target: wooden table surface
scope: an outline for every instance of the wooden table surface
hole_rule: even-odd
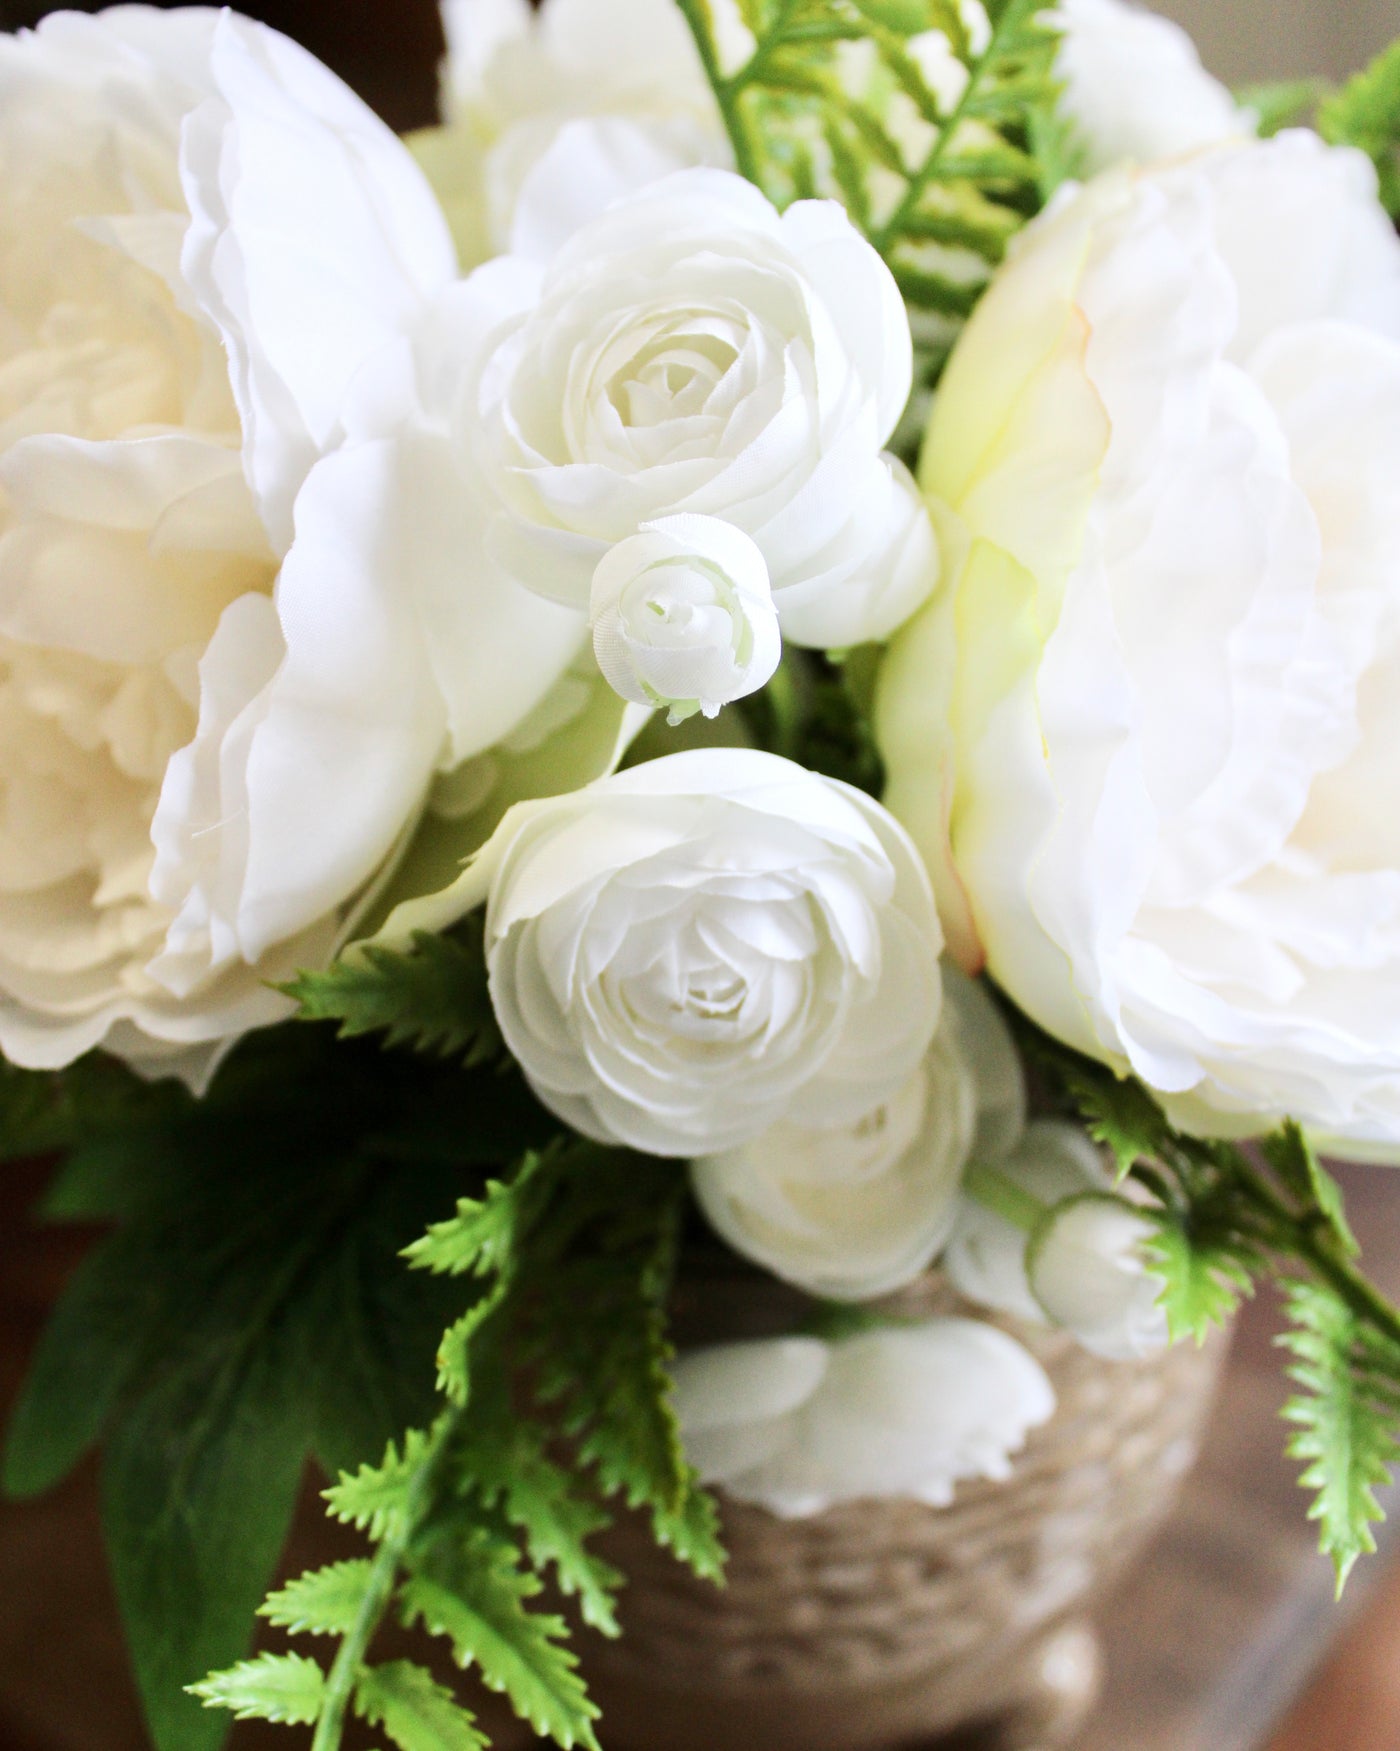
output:
[[[1400,1570],[1379,1559],[1361,1567],[1341,1609],[1331,1602],[1330,1569],[1317,1557],[1276,1414],[1282,1390],[1271,1339],[1274,1309],[1262,1299],[1244,1316],[1204,1453],[1168,1526],[1101,1616],[1110,1674],[1104,1705],[1078,1751],[1400,1751]],[[148,1751],[132,1692],[97,1533],[94,1479],[89,1467],[48,1499],[0,1509],[0,1751]],[[0,1408],[14,1396],[27,1352],[59,1283],[80,1251],[72,1234],[31,1229],[21,1214],[38,1178],[9,1169],[0,1193]],[[1400,1292],[1400,1173],[1348,1171],[1348,1190],[1372,1268],[1389,1287]],[[288,1744],[284,1732],[249,1728],[234,1735],[242,1751]],[[715,1751],[762,1751],[761,1747],[717,1747]]]

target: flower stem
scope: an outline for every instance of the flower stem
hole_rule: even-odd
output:
[[[310,1751],[340,1751],[346,1718],[371,1644],[383,1622],[392,1601],[404,1555],[434,1506],[440,1469],[447,1449],[457,1432],[464,1411],[454,1406],[439,1420],[430,1445],[409,1486],[403,1509],[377,1550],[354,1625],[342,1641],[328,1675]]]
[[[694,38],[707,80],[713,92],[734,151],[737,170],[750,182],[762,188],[757,149],[746,117],[740,105],[740,98],[746,83],[744,72],[734,78],[727,78],[720,66],[708,0],[676,0]]]
[[[1034,1233],[1045,1217],[1047,1207],[1004,1174],[987,1166],[974,1165],[966,1172],[962,1185],[963,1193],[1002,1218],[1027,1235]]]

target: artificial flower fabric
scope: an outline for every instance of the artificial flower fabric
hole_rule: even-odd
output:
[[[1056,67],[1064,85],[1064,109],[1085,156],[1085,168],[1093,173],[1128,160],[1142,165],[1252,133],[1255,118],[1236,103],[1228,89],[1204,70],[1192,39],[1176,23],[1128,0],[1060,0],[1052,16],[1064,32]]]
[[[945,967],[943,1018],[928,1052],[900,1089],[850,1122],[819,1128],[799,1110],[743,1146],[692,1164],[694,1193],[711,1224],[738,1252],[815,1295],[835,1300],[867,1300],[892,1292],[917,1278],[938,1254],[955,1226],[963,1170],[976,1145],[995,1149],[1008,1110],[1021,1099],[1020,1067],[1004,1024],[986,994],[954,967]]]
[[[913,1325],[885,1327],[832,1343],[800,1337],[737,1343],[687,1353],[677,1363],[675,1405],[688,1455],[702,1480],[783,1517],[807,1517],[862,1498],[905,1497],[943,1508],[953,1501],[958,1484],[978,1477],[1004,1481],[1030,1432],[1054,1414],[1055,1392],[1039,1363],[1010,1335],[978,1321],[944,1318]]]
[[[929,518],[903,466],[882,451],[910,395],[912,356],[908,318],[891,273],[836,203],[804,200],[781,215],[754,186],[727,172],[683,171],[622,197],[576,229],[548,259],[520,253],[487,263],[468,280],[454,306],[465,360],[458,424],[463,474],[483,481],[499,508],[492,549],[522,582],[562,602],[587,608],[593,576],[608,549],[658,518],[686,513],[722,519],[751,537],[764,557],[784,636],[804,645],[837,648],[887,636],[925,600],[937,577],[937,548]]]
[[[459,587],[464,555],[481,546],[445,441],[347,445],[347,411],[359,373],[401,348],[454,275],[452,247],[435,201],[404,147],[334,76],[289,40],[229,13],[125,7],[93,17],[56,13],[32,33],[0,38],[0,300],[8,337],[0,381],[0,612],[8,757],[0,829],[0,1044],[15,1063],[58,1066],[100,1042],[134,1060],[197,1074],[217,1043],[291,1011],[268,982],[328,959],[347,907],[390,858],[414,819],[440,756],[463,757],[512,727],[570,659],[584,627],[482,569],[479,593]],[[471,618],[469,647],[442,634],[452,615]],[[449,566],[457,599],[443,602]]]
[[[486,948],[495,1013],[509,1047],[543,1103],[584,1135],[665,1156],[688,1157],[738,1147],[796,1108],[817,1123],[851,1122],[903,1087],[933,1038],[940,1006],[939,928],[926,877],[902,829],[868,796],[766,752],[719,748],[676,754],[644,763],[571,794],[515,806],[452,890],[396,911],[380,942],[405,941],[419,928],[439,928],[487,899]]]
[[[1072,1197],[1055,1207],[1033,1237],[1027,1255],[1027,1279],[1033,1296],[1054,1324],[1072,1333],[1084,1349],[1109,1361],[1139,1360],[1167,1347],[1169,1336],[1168,1318],[1161,1301],[1165,1280],[1151,1268],[1150,1241],[1161,1232],[1159,1222],[1121,1197],[1105,1193],[1090,1193]]]
[[[681,516],[652,521],[605,553],[593,577],[590,606],[594,650],[600,669],[620,696],[635,703],[667,708],[673,725],[698,712],[713,718],[725,703],[758,691],[771,677],[781,657],[781,635],[762,553],[751,539],[726,523],[709,517]]]
[[[553,0],[538,9],[526,0],[443,0],[442,15],[449,52],[443,71],[443,127],[418,134],[412,144],[452,220],[464,269],[517,246],[516,220],[522,206],[568,208],[579,190],[578,165],[606,163],[636,184],[691,165],[731,166],[732,150],[684,17],[668,0]]]
[[[1143,1079],[1182,1126],[1215,1136],[1260,1132],[1288,1116],[1361,1153],[1400,1144],[1400,849],[1393,812],[1377,804],[1400,786],[1400,494],[1400,243],[1375,198],[1375,173],[1365,158],[1298,131],[1269,142],[1221,147],[1147,174],[1108,173],[1029,228],[964,333],[937,398],[921,474],[962,557],[955,580],[892,648],[877,709],[893,811],[909,826],[935,873],[949,938],[966,962],[983,958],[1016,1003],[1060,1039]]]

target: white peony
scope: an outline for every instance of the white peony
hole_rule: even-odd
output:
[[[704,1482],[785,1517],[809,1517],[846,1502],[872,1498],[910,1498],[938,1508],[951,1504],[958,1484],[977,1477],[1003,1482],[1031,1430],[1047,1422],[1055,1410],[1055,1393],[1042,1367],[1013,1337],[977,1321],[945,1318],[910,1326],[881,1328],[833,1343],[797,1337],[725,1345],[684,1354],[675,1368],[675,1405],[689,1459]]]
[[[781,639],[763,554],[748,536],[715,518],[683,516],[656,520],[606,552],[592,579],[590,608],[594,649],[601,672],[620,696],[635,703],[668,708],[673,726],[698,711],[713,718],[724,704],[757,691],[770,679],[781,657]]]
[[[1110,173],[1029,228],[966,330],[945,377],[928,436],[922,476],[962,557],[954,581],[897,641],[882,678],[878,715],[892,810],[909,827],[935,874],[944,922],[965,965],[982,959],[1021,1007],[1062,1040],[1146,1081],[1183,1126],[1217,1135],[1257,1132],[1287,1115],[1359,1152],[1400,1144],[1400,840],[1390,799],[1400,782],[1400,244],[1378,204],[1368,161],[1296,132],[1269,142],[1219,148],[1150,174]]]
[[[717,748],[670,755],[598,781],[577,793],[515,806],[452,890],[397,910],[381,940],[402,940],[417,928],[440,928],[487,898],[486,949],[495,1012],[508,1045],[543,1104],[587,1136],[681,1158],[737,1147],[794,1109],[831,1124],[860,1115],[903,1084],[928,1047],[938,1018],[940,934],[925,875],[901,829],[864,794],[763,752]]]
[[[690,31],[673,0],[549,0],[537,9],[527,0],[443,0],[442,15],[449,50],[443,78],[444,127],[415,136],[413,146],[453,218],[464,268],[521,244],[515,226],[522,202],[569,205],[578,192],[587,200],[591,169],[610,166],[634,183],[694,165],[731,166],[732,150]],[[570,150],[554,151],[566,136]]]
[[[1064,86],[1063,105],[1086,152],[1087,168],[1094,172],[1124,161],[1147,163],[1253,133],[1254,116],[1237,106],[1229,90],[1204,70],[1194,42],[1178,24],[1128,0],[1060,0],[1050,17],[1064,32],[1055,69]]]
[[[1165,1281],[1151,1266],[1148,1244],[1160,1231],[1160,1223],[1122,1198],[1104,1193],[1089,1193],[1071,1198],[1054,1209],[1033,1237],[1027,1256],[1027,1280],[1035,1299],[1054,1324],[1071,1332],[1087,1351],[1111,1362],[1142,1359],[1164,1349],[1169,1341],[1168,1319],[1161,1301]]]
[[[463,473],[483,480],[501,510],[492,547],[520,579],[561,601],[586,608],[595,570],[608,548],[657,518],[687,513],[722,519],[752,538],[765,559],[784,637],[828,649],[886,636],[925,599],[937,576],[937,551],[930,520],[905,469],[882,451],[910,392],[912,357],[908,317],[890,272],[835,202],[799,202],[781,216],[756,188],[727,172],[692,169],[621,198],[572,233],[548,262],[520,254],[488,263],[468,280],[455,304],[466,356],[459,422]]]
[[[583,627],[485,572],[461,591],[481,524],[464,504],[445,435],[343,448],[353,381],[418,325],[454,275],[452,248],[434,199],[403,147],[337,79],[288,40],[228,13],[126,7],[93,17],[56,13],[31,34],[0,37],[0,307],[6,339],[0,370],[0,697],[8,752],[0,823],[0,1049],[20,1064],[58,1066],[96,1044],[195,1074],[213,1044],[288,1011],[266,982],[328,955],[348,909],[402,840],[444,752],[457,759],[507,731],[567,662]],[[463,640],[473,590],[494,616]]]
[[[916,1279],[939,1253],[954,1227],[963,1168],[975,1147],[994,1148],[1021,1096],[1020,1070],[1008,1032],[984,990],[953,968],[945,968],[943,1017],[928,1052],[900,1089],[851,1121],[821,1128],[799,1111],[741,1147],[692,1164],[692,1187],[710,1223],[738,1252],[815,1295],[837,1300],[865,1300],[884,1295]]]

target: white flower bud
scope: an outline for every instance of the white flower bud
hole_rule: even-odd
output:
[[[724,1345],[683,1356],[677,1366],[675,1403],[688,1456],[704,1482],[721,1485],[730,1496],[790,1518],[814,1515],[843,1502],[872,1498],[908,1498],[946,1507],[960,1481],[978,1477],[1002,1480],[1030,1432],[1055,1412],[1055,1393],[1042,1367],[1014,1338],[976,1320],[940,1318],[916,1326],[879,1328],[833,1343],[805,1337]]]
[[[1055,1208],[1029,1245],[1026,1272],[1032,1293],[1053,1323],[1071,1332],[1086,1350],[1109,1361],[1138,1360],[1167,1346],[1169,1339],[1167,1315],[1160,1303],[1163,1280],[1152,1271],[1145,1244],[1157,1230],[1152,1218],[1120,1197],[1105,1193],[1091,1193],[1071,1198]]]
[[[593,644],[599,667],[614,690],[626,700],[668,709],[672,725],[700,711],[713,718],[726,703],[759,690],[773,674],[781,654],[781,637],[764,555],[749,536],[718,518],[679,514],[643,524],[639,533],[616,544],[605,554],[594,574],[591,593]]]

